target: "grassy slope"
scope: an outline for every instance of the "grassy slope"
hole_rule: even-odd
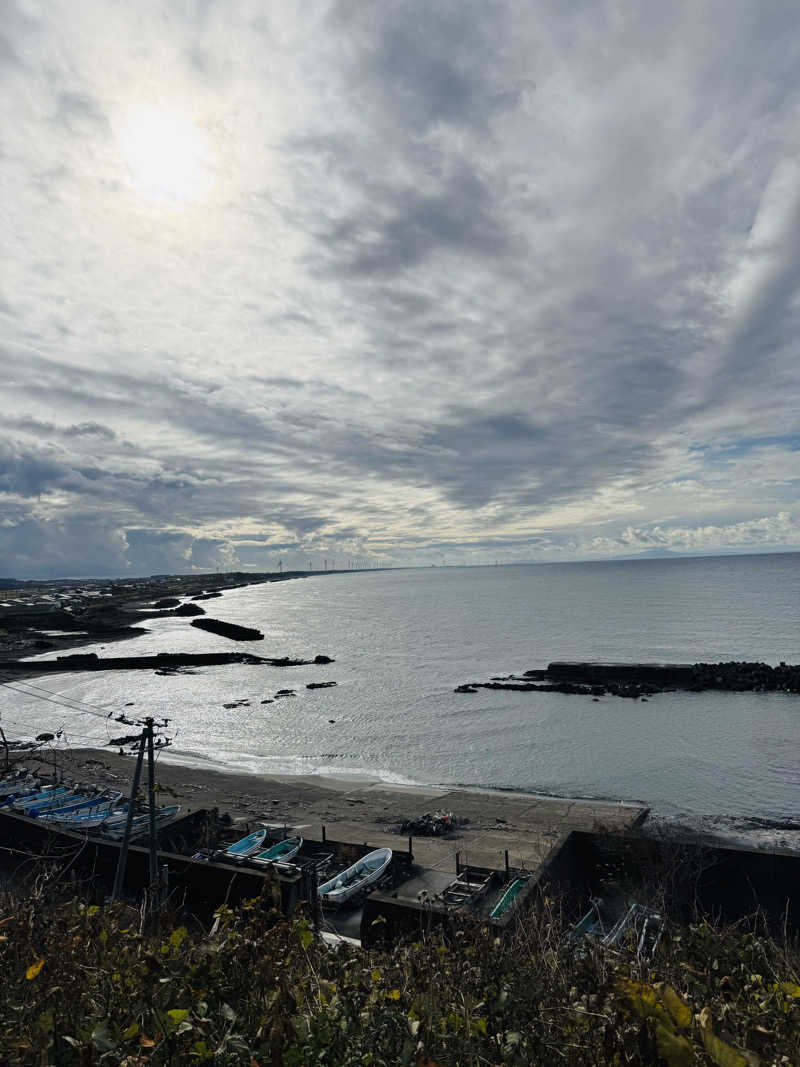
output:
[[[746,1067],[750,1063],[800,1063],[800,963],[796,949],[757,933],[698,924],[668,931],[651,963],[639,963],[632,951],[578,953],[564,936],[565,927],[553,901],[541,901],[509,939],[499,942],[487,928],[465,927],[449,938],[402,944],[384,952],[328,951],[314,939],[306,923],[283,923],[269,900],[255,901],[234,913],[224,908],[212,933],[164,922],[158,934],[142,934],[139,913],[123,906],[89,907],[77,900],[55,901],[51,892],[38,898],[0,900],[0,1062],[7,1064],[277,1064],[450,1065],[519,1064],[719,1064],[723,1067]]]

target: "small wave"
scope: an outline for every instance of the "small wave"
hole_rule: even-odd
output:
[[[656,812],[651,814],[648,824],[652,831],[674,837],[678,836],[690,840],[732,845],[742,845],[749,848],[800,850],[800,823],[793,820],[765,817],[726,815],[698,815],[688,812],[665,814]]]
[[[448,784],[448,788],[470,790],[484,790],[493,792],[539,796],[568,801],[580,800],[589,802],[593,801],[626,805],[647,807],[647,801],[631,798],[621,798],[617,796],[595,793],[562,793],[535,786],[513,786],[490,783],[472,783],[457,782]]]

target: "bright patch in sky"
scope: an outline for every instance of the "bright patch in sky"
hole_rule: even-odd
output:
[[[177,113],[153,107],[141,107],[132,113],[123,127],[120,137],[122,153],[128,168],[131,184],[136,192],[149,200],[177,205],[197,203],[208,198],[212,184],[210,168],[211,154],[208,140],[203,133],[192,121]]]

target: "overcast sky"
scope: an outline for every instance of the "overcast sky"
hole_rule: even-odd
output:
[[[0,33],[0,221],[0,575],[38,576],[277,568],[359,557],[394,564],[599,558],[662,549],[686,553],[800,548],[800,300],[800,6],[793,0],[648,3],[588,0],[289,3],[211,0],[4,0]]]

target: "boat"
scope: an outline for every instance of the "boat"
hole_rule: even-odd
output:
[[[40,788],[38,779],[31,775],[24,772],[17,772],[17,773],[9,775],[0,781],[0,799],[4,799],[13,794],[19,795],[24,792],[33,790],[35,787]]]
[[[117,799],[104,799],[95,804],[71,811],[59,810],[49,812],[39,816],[41,821],[58,823],[62,827],[85,829],[107,822],[111,816],[116,816],[127,812],[127,806],[121,810],[115,807]]]
[[[110,838],[120,839],[124,837],[127,820],[127,813],[113,818],[113,824],[109,829],[108,820],[105,826],[101,824],[100,831]],[[131,838],[137,837],[149,834],[150,822],[150,812],[134,816],[131,825]],[[172,806],[156,810],[155,820],[157,829],[165,823],[174,819],[181,810],[180,806]]]
[[[176,818],[182,808],[178,805],[160,809],[158,809],[155,816],[156,830],[165,824]],[[149,813],[134,818],[131,834],[131,838],[149,835],[149,830],[150,818]],[[124,826],[123,831],[118,836],[122,837],[124,833]]]
[[[57,797],[62,796],[68,793],[71,795],[73,793],[64,786],[54,787],[50,786],[39,792],[26,796],[16,798],[12,797],[10,802],[11,806],[14,810],[22,810],[42,804],[46,806],[49,803],[53,803]]]
[[[369,853],[336,876],[319,886],[318,893],[323,904],[337,906],[352,899],[375,883],[385,874],[392,860],[392,851],[388,848],[380,848]]]
[[[258,850],[262,845],[267,834],[267,829],[261,829],[252,833],[227,847],[222,853],[222,857],[241,858],[247,857]]]
[[[274,862],[287,862],[293,859],[301,849],[304,841],[302,836],[295,836],[283,840],[272,846],[267,850],[252,854],[248,858],[250,862],[261,865],[268,865]]]
[[[620,944],[624,939],[627,932],[632,926],[641,906],[634,902],[630,904],[624,912],[611,927],[607,934],[601,938],[601,944],[607,947],[614,947]]]
[[[581,940],[587,936],[593,936],[597,933],[603,931],[603,921],[601,917],[600,910],[604,903],[602,898],[594,897],[590,899],[590,909],[574,926],[570,932],[569,936],[570,940],[577,941]]]
[[[30,783],[26,784],[18,784],[14,786],[7,786],[0,794],[0,807],[5,807],[10,806],[13,801],[23,796],[29,796],[41,789],[40,783]]]
[[[31,784],[20,784],[16,786],[9,787],[4,796],[0,801],[0,806],[14,806],[17,802],[23,798],[30,800],[35,797],[43,798],[50,792],[57,788],[53,785],[43,787],[37,780]]]
[[[88,794],[82,797],[77,797],[61,805],[57,805],[38,814],[39,819],[49,816],[60,818],[66,815],[78,815],[102,806],[111,807],[121,799],[122,795],[121,791],[112,791],[102,793]]]
[[[637,955],[641,958],[651,958],[659,943],[663,929],[663,920],[660,914],[637,902],[627,902],[620,912],[618,901],[615,908],[598,897],[590,900],[590,909],[574,927],[570,933],[570,940],[583,940],[586,936],[595,938],[605,948],[619,948],[626,944],[632,948],[635,944]]]
[[[70,791],[54,796],[52,800],[44,800],[31,805],[26,804],[20,809],[25,814],[32,817],[38,817],[43,814],[47,813],[77,804],[81,804],[92,800],[92,795]]]
[[[516,878],[511,882],[491,912],[490,917],[494,919],[500,918],[512,905],[516,898],[529,881],[531,875],[525,875]]]

